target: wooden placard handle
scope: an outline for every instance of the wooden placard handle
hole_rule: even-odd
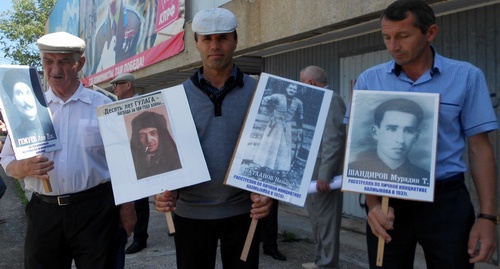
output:
[[[382,236],[379,236],[378,247],[377,256],[376,265],[381,267],[383,264],[384,249],[385,245],[385,241]],[[388,212],[388,208],[389,198],[385,196],[383,196],[382,199],[382,211],[387,217]]]
[[[52,192],[51,183],[50,185],[50,180],[48,179],[41,179],[45,192],[48,193]]]
[[[173,221],[172,213],[170,212],[169,212],[164,213],[166,214],[166,218],[169,232],[169,234],[174,234],[175,232],[175,227]]]
[[[246,239],[240,258],[242,261],[246,261],[251,245],[255,232],[258,221],[257,219],[252,219]]]

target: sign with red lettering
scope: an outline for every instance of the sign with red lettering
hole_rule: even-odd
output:
[[[163,0],[117,1],[97,0],[89,1],[67,0],[58,0],[48,20],[48,32],[64,31],[80,37],[86,41],[85,57],[86,61],[82,71],[84,76],[81,80],[87,87],[107,81],[123,73],[136,71],[171,57],[184,50],[184,40],[185,0]]]

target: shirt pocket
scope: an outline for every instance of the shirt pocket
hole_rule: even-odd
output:
[[[79,119],[79,125],[78,134],[75,134],[81,136],[80,142],[82,147],[85,148],[103,147],[103,143],[99,128],[98,121],[96,120],[81,119],[80,121]]]

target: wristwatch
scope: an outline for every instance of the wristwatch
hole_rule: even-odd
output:
[[[494,215],[479,213],[481,214],[478,214],[477,218],[481,218],[489,220],[494,222],[496,225],[500,223],[500,217],[498,216],[494,216]]]

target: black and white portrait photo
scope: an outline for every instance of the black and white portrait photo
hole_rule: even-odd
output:
[[[400,190],[399,184],[404,184],[421,187],[421,192],[426,193],[425,188],[431,187],[435,162],[435,158],[437,131],[438,96],[434,95],[414,93],[363,91],[354,91],[349,122],[349,130],[344,173],[344,180],[348,179],[371,180],[379,181],[384,183],[367,183],[363,180],[363,185],[387,187],[389,190],[373,188],[373,191],[387,191],[391,193],[395,190]]]
[[[419,139],[422,130],[421,127],[424,116],[424,112],[421,106],[416,102],[406,98],[390,98],[377,105],[373,112],[373,122],[369,128],[370,136],[372,145],[366,145],[367,149],[359,152],[349,161],[349,169],[374,171],[390,174],[395,174],[402,177],[408,177],[422,179],[429,179],[429,173],[428,152],[422,149],[413,154],[415,160],[420,160],[420,166],[415,164],[409,159],[409,155],[414,145]],[[424,186],[429,184],[428,180],[422,182]]]
[[[48,106],[43,87],[36,67],[19,65],[0,65],[0,112],[7,128],[7,133],[10,138],[11,145],[17,160],[21,160],[45,153],[60,150],[61,146],[53,124],[51,112]]]
[[[302,205],[305,200],[321,139],[331,98],[331,93],[322,88],[283,78],[263,73],[260,78],[254,98],[250,107],[226,181],[229,185],[246,188],[279,199]]]
[[[48,111],[42,88],[33,89],[33,87],[39,87],[38,78],[36,74],[30,74],[37,71],[35,69],[21,68],[12,68],[7,70],[3,73],[2,80],[2,84],[3,90],[2,97],[4,101],[7,117],[11,126],[13,140],[18,147],[51,140],[56,138],[54,128]]]
[[[253,176],[257,179],[265,181],[273,181],[294,190],[298,189],[303,172],[304,163],[307,159],[311,138],[315,131],[317,115],[319,111],[319,107],[312,105],[321,101],[322,93],[317,94],[313,91],[297,83],[277,80],[270,78],[266,86],[266,92],[261,101],[257,118],[253,127],[252,137],[255,138],[250,145],[252,149],[247,151],[249,153],[243,163],[250,163],[246,169],[260,172],[261,177]]]

